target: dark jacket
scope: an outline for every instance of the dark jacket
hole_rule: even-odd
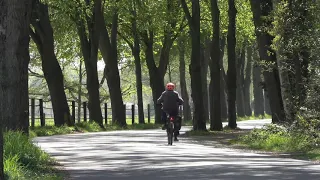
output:
[[[164,91],[157,101],[158,104],[163,104],[163,110],[168,113],[173,112],[178,112],[179,108],[180,107],[178,106],[183,104],[183,100],[178,93],[179,92],[174,91],[170,91],[166,90],[167,91]]]

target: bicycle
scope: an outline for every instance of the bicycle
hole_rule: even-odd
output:
[[[168,113],[167,116],[167,133],[168,141],[168,145],[172,145],[174,136],[175,124],[176,117],[172,116],[171,117]]]

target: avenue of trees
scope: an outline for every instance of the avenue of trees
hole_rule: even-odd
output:
[[[144,111],[146,104],[151,103],[155,111],[155,122],[160,123],[161,108],[154,103],[165,89],[164,85],[170,81],[175,83],[185,102],[183,108],[184,120],[193,120],[193,130],[206,130],[206,122],[210,122],[210,130],[223,130],[222,121],[227,119],[229,128],[237,128],[237,117],[271,115],[273,123],[291,125],[302,116],[306,118],[319,118],[319,59],[320,5],[319,1],[295,0],[163,0],[67,0],[0,0],[0,114],[1,120],[0,134],[2,138],[2,130],[21,130],[28,135],[29,123],[29,97],[41,97],[51,101],[54,114],[54,122],[56,126],[73,125],[67,100],[76,100],[79,107],[83,101],[88,101],[89,119],[103,126],[101,104],[106,101],[111,102],[113,123],[126,127],[124,103],[131,102],[138,105],[139,124],[145,122]],[[0,137],[0,154],[4,143]],[[0,174],[3,175],[3,169],[0,165]]]

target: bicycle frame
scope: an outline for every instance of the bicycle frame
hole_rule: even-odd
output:
[[[167,115],[168,126],[167,129],[168,145],[172,145],[173,141],[174,132],[175,126],[174,128],[175,124],[174,122],[176,119],[176,117],[171,116]]]

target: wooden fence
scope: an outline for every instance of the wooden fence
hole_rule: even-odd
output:
[[[30,116],[30,127],[39,126],[54,125],[54,118],[52,106],[50,101],[45,101],[42,99],[30,99],[30,110],[29,108]],[[85,122],[89,119],[88,117],[89,113],[86,101],[81,103],[80,117],[78,117],[78,109],[80,108],[75,105],[78,104],[74,101],[68,101],[70,109],[71,115],[73,122],[79,122],[83,121]],[[126,113],[127,123],[132,123],[130,124],[138,123],[138,114],[137,105],[133,104],[129,105],[124,104]],[[102,109],[104,124],[112,124],[112,111],[109,103],[104,103]],[[154,119],[154,109],[152,109],[150,103],[144,111],[144,112],[148,112],[147,113],[144,120],[151,124]]]

